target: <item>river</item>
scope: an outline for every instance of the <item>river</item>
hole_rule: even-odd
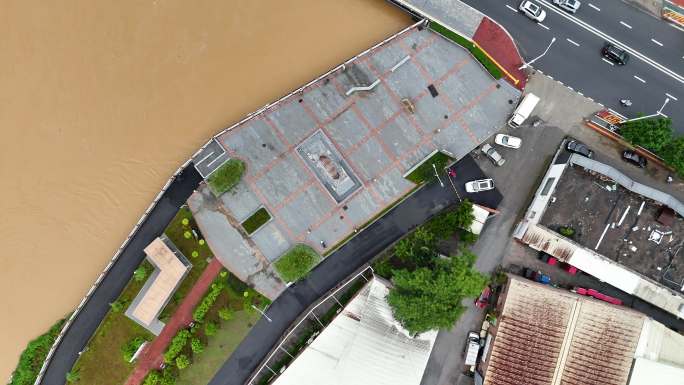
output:
[[[0,378],[9,376],[25,343],[44,331],[60,317],[73,310],[169,176],[212,135],[252,111],[299,86],[411,23],[408,17],[382,0],[327,0],[135,1],[58,1],[0,0],[0,145],[0,179],[2,183],[0,233],[0,306]]]

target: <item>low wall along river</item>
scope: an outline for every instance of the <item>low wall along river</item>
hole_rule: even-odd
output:
[[[166,181],[185,160],[218,131],[411,23],[406,15],[382,0],[312,0],[236,2],[129,1],[97,4],[81,0],[69,4],[53,1],[4,2],[0,16],[0,41],[7,55],[0,63],[0,124],[4,145],[0,155],[0,177],[3,182],[0,229],[2,240],[0,287],[3,316],[0,320],[0,377],[8,378],[25,344],[75,308]]]

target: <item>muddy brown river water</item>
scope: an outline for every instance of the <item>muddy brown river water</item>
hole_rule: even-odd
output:
[[[0,378],[8,378],[24,345],[76,306],[171,173],[214,133],[266,103],[272,101],[411,23],[408,17],[382,0],[233,0],[229,1],[131,0],[113,2],[0,0],[0,179],[1,183],[0,258]]]

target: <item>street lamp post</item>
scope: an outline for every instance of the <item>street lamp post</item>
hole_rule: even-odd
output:
[[[663,114],[662,111],[669,102],[671,98],[667,97],[664,102],[660,109],[654,114],[644,116],[626,120],[621,123],[623,124],[629,122],[636,121],[649,118],[660,116],[665,116],[663,117],[667,116]]]
[[[542,54],[528,62],[523,64],[522,66],[517,69],[521,70],[526,68],[536,61],[544,56],[549,50],[553,44],[556,41],[556,37],[553,37],[549,44],[543,52]]]
[[[265,312],[254,305],[252,303],[251,307],[258,311],[260,313],[266,318],[268,322],[272,322],[272,319],[267,316]]]
[[[435,175],[439,181],[441,187],[444,188],[444,185],[437,171],[436,167],[434,163],[432,163],[432,164],[434,171]]]

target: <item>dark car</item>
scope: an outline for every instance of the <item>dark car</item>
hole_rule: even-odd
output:
[[[624,150],[622,154],[623,159],[632,163],[642,168],[646,167],[647,163],[647,162],[646,158],[633,151],[629,150]]]
[[[570,152],[576,153],[584,156],[589,158],[593,158],[594,153],[584,144],[583,143],[576,140],[570,140],[566,145],[566,149]]]
[[[610,43],[606,43],[601,51],[603,57],[613,62],[618,65],[624,65],[628,62],[629,58],[629,54],[624,50]]]

